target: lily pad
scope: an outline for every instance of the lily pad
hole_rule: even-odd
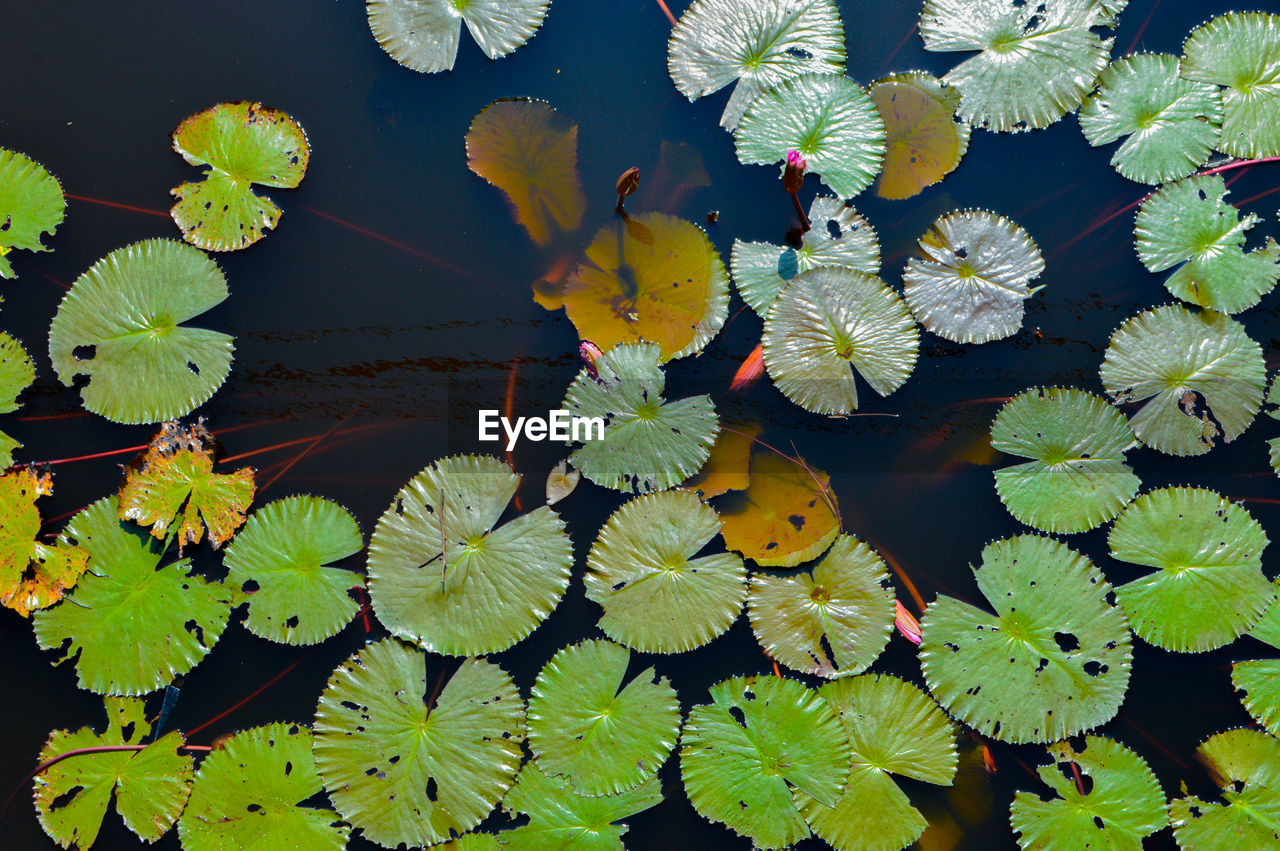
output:
[[[746,596],[746,572],[741,559],[734,554],[720,553],[696,557],[720,531],[721,524],[716,512],[690,493],[677,491],[636,497],[621,506],[605,524],[590,551],[584,580],[587,597],[604,607],[599,627],[611,638],[643,652],[682,652],[704,645],[727,630],[739,616]]]
[[[780,294],[766,319],[762,344],[765,366],[778,389],[798,405],[817,414],[846,415],[859,408],[855,377],[859,373],[878,395],[888,395],[905,383],[914,369],[919,347],[919,332],[903,300],[878,278],[849,270],[818,268],[796,276]]]
[[[230,372],[233,339],[225,334],[180,324],[221,303],[228,295],[226,280],[218,266],[198,249],[172,240],[143,241],[112,252],[79,277],[60,305],[49,332],[50,357],[60,380],[67,386],[77,386],[77,375],[89,378],[87,384],[79,385],[84,407],[113,421],[132,424],[155,422],[183,417],[211,397]]]
[[[1280,419],[1280,375],[1278,371],[1272,378],[1266,400],[1267,408],[1265,409],[1268,415],[1274,419]],[[1280,437],[1268,439],[1269,458],[1273,471],[1280,477]]]
[[[839,535],[822,560],[811,571],[788,576],[759,573],[752,576],[747,605],[752,628],[765,653],[782,664],[802,672],[830,679],[859,673],[871,665],[886,646],[893,630],[894,598],[885,563],[870,547],[850,535]]]
[[[20,342],[8,334],[0,331],[0,413],[7,413],[17,410],[19,406],[17,398],[35,379],[35,369],[32,361]]]
[[[186,558],[161,567],[162,547],[141,531],[120,521],[115,496],[98,500],[71,519],[61,540],[77,544],[89,553],[88,570],[63,604],[37,614],[33,622],[40,648],[59,652],[59,662],[74,659],[80,687],[110,695],[141,695],[158,689],[191,670],[216,644],[230,618],[230,593],[219,583],[208,582],[192,574]]]
[[[1250,630],[1248,634],[1252,637],[1275,648],[1280,650],[1280,580],[1276,580],[1272,585],[1277,594],[1277,602],[1273,603],[1259,620]]]
[[[989,544],[983,551],[981,567],[975,571],[979,588],[996,612],[995,616],[964,602],[942,595],[928,608],[922,621],[921,665],[931,692],[951,714],[984,735],[1014,743],[1055,741],[1099,726],[1116,715],[1128,686],[1132,641],[1124,612],[1106,602],[1110,587],[1091,561],[1050,537],[1022,535]]]
[[[822,73],[796,77],[762,93],[751,102],[734,132],[738,160],[745,164],[768,164],[785,161],[789,151],[797,150],[807,162],[808,170],[819,174],[826,185],[841,198],[851,198],[870,185],[880,170],[885,152],[886,127],[867,92],[847,77]]]
[[[1234,12],[1219,16],[1192,31],[1183,46],[1180,73],[1187,80],[1226,87],[1222,93],[1224,112],[1219,149],[1234,157],[1256,158],[1280,155],[1280,15],[1257,12]]]
[[[996,491],[1014,518],[1043,532],[1076,533],[1092,529],[1116,516],[1136,495],[1141,482],[1125,462],[1125,453],[1138,443],[1122,413],[1105,401],[1083,390],[1051,388],[1025,390],[1001,408],[992,426],[991,445],[995,450],[1033,460],[995,471]]]
[[[316,767],[338,812],[369,840],[388,847],[427,845],[445,841],[476,826],[488,815],[511,786],[521,763],[526,705],[511,679],[499,666],[480,659],[466,659],[440,690],[437,682],[429,697],[425,654],[390,637],[366,647],[335,669],[320,699],[314,726]]]
[[[36,473],[28,467],[0,476],[0,603],[26,617],[33,611],[51,606],[62,598],[64,592],[74,586],[86,568],[89,555],[85,550],[64,540],[53,544],[44,543],[39,539],[42,520],[35,504],[37,499],[52,492],[52,476],[48,473]]]
[[[1257,223],[1258,217],[1250,213],[1241,219],[1236,209],[1224,200],[1228,193],[1221,175],[1191,177],[1164,186],[1142,203],[1136,218],[1135,233],[1137,254],[1149,271],[1159,272],[1178,267],[1165,281],[1166,288],[1179,299],[1224,313],[1237,313],[1257,304],[1260,299],[1274,288],[1280,276],[1280,245],[1268,237],[1265,247],[1244,253],[1245,233]]]
[[[503,800],[503,808],[509,812],[529,815],[528,823],[500,834],[501,847],[531,851],[624,851],[622,837],[627,831],[626,825],[617,822],[657,805],[664,799],[656,776],[650,777],[638,786],[617,794],[590,797],[579,794],[566,781],[546,775],[536,762],[528,762],[522,769],[515,785]]]
[[[1236,689],[1243,692],[1242,702],[1250,715],[1272,735],[1276,735],[1280,729],[1280,659],[1262,659],[1236,662],[1232,670],[1232,682]]]
[[[483,52],[492,60],[509,54],[526,43],[536,32],[545,18],[550,0],[367,0],[367,12],[370,29],[381,47],[401,65],[422,73],[433,73],[453,69],[463,22]]]
[[[1128,614],[1134,632],[1149,643],[1175,652],[1202,652],[1226,645],[1255,625],[1274,600],[1274,589],[1262,570],[1262,554],[1268,542],[1266,534],[1249,512],[1213,491],[1200,488],[1173,487],[1143,494],[1117,518],[1108,538],[1112,556],[1119,561],[1157,568],[1153,573],[1116,587],[1116,599]]]
[[[53,234],[64,218],[65,201],[59,181],[43,167],[23,154],[0,148],[0,278],[14,278],[15,274],[6,255],[14,248],[38,252],[49,251],[40,241],[43,234]]]
[[[281,210],[274,202],[251,191],[254,184],[275,188],[294,188],[303,180],[311,154],[305,131],[289,114],[251,102],[221,103],[185,119],[173,133],[173,148],[191,165],[210,167],[203,182],[186,182],[170,192],[177,200],[170,214],[188,242],[209,251],[230,251],[244,248],[260,240],[280,220]]]
[[[959,91],[922,72],[906,72],[884,78],[871,86],[869,94],[886,126],[886,152],[882,172],[876,187],[877,196],[893,200],[912,198],[929,186],[936,184],[955,169],[968,149],[970,125],[956,118],[960,97]]]
[[[944,338],[961,343],[982,343],[1007,337],[1020,330],[1024,313],[1024,301],[1041,288],[1030,288],[1030,283],[1044,271],[1044,262],[1037,244],[1022,228],[1006,218],[981,210],[964,210],[941,216],[917,242],[925,259],[910,258],[903,274],[904,296],[917,319],[928,330]]]
[[[429,651],[450,655],[474,655],[503,651],[529,635],[557,606],[568,584],[573,555],[563,520],[545,505],[502,525],[496,525],[522,480],[504,462],[489,456],[461,455],[437,460],[412,479],[399,493],[379,520],[370,542],[368,563],[369,591],[376,614],[392,633],[416,642]]]
[[[309,851],[339,850],[345,848],[350,828],[328,808],[301,805],[324,789],[312,758],[312,734],[305,726],[276,723],[237,732],[204,759],[178,826],[184,851],[236,851],[249,848],[305,848]]]
[[[1096,148],[1124,138],[1110,162],[1122,176],[1140,183],[1155,184],[1189,176],[1209,159],[1219,138],[1223,114],[1222,99],[1217,87],[1180,78],[1177,57],[1165,54],[1138,54],[1115,61],[1101,75],[1098,90],[1085,101],[1078,116],[1086,139]]]
[[[770,451],[758,451],[752,455],[748,490],[740,497],[731,497],[720,506],[726,546],[765,567],[791,567],[822,555],[840,532],[841,525],[834,493],[829,489],[829,475],[797,458],[795,463]]]
[[[729,492],[746,490],[749,485],[749,471],[752,449],[763,430],[759,424],[736,424],[723,427],[707,461],[697,475],[686,481],[682,487],[697,494],[703,499],[709,499]]]
[[[736,127],[746,108],[760,93],[785,81],[807,73],[842,75],[846,58],[843,27],[836,4],[831,0],[693,0],[674,28],[669,39],[668,70],[678,90],[692,101],[738,82],[719,123],[730,131]]]
[[[299,645],[316,644],[336,634],[353,618],[358,608],[348,590],[364,586],[361,574],[328,566],[360,551],[364,542],[357,521],[343,508],[334,502],[314,496],[293,496],[272,502],[255,512],[225,554],[224,563],[228,569],[227,584],[249,602],[245,626],[253,634],[280,643]]]
[[[1080,105],[1108,61],[1111,40],[1101,38],[1093,29],[1110,23],[1110,15],[1097,0],[1043,0],[1037,4],[1015,0],[926,0],[920,15],[919,31],[926,50],[944,52],[981,51],[952,69],[942,80],[961,92],[960,115],[974,126],[1001,132],[1041,128],[1050,125]]]
[[[1260,346],[1251,339],[1237,321],[1212,311],[1193,312],[1179,305],[1166,305],[1127,319],[1112,336],[1099,373],[1105,388],[1118,405],[1144,403],[1130,418],[1130,426],[1143,444],[1172,455],[1199,455],[1209,451],[1218,437],[1229,443],[1246,430],[1261,405],[1265,384],[1265,367]]]
[[[1261,732],[1245,729],[1234,729],[1213,736],[1197,749],[1197,757],[1207,768],[1211,778],[1221,789],[1221,796],[1226,803],[1214,803],[1190,795],[1170,802],[1170,819],[1178,846],[1186,851],[1220,851],[1226,838],[1234,848],[1260,849],[1280,847],[1280,740]]]

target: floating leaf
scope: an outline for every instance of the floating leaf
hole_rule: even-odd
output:
[[[603,438],[586,441],[569,459],[588,479],[604,487],[639,493],[674,487],[701,468],[708,458],[720,425],[710,396],[704,395],[667,402],[661,395],[666,381],[659,363],[661,352],[656,344],[623,342],[595,361],[598,380],[583,368],[569,388],[562,406],[572,416],[601,419],[604,423]]]
[[[987,736],[1014,743],[1054,741],[1101,725],[1116,715],[1129,682],[1132,641],[1124,612],[1106,602],[1110,587],[1091,561],[1049,537],[1022,535],[989,544],[983,549],[982,566],[975,571],[979,588],[996,612],[995,616],[961,601],[943,595],[929,606],[922,621],[921,665],[931,692],[952,715]]]
[[[321,696],[316,715],[314,751],[317,769],[338,812],[369,840],[388,847],[426,845],[444,841],[479,824],[509,789],[520,765],[526,707],[515,684],[499,666],[480,659],[465,659],[433,701],[428,696],[425,654],[390,637],[364,648],[336,669]]]
[[[33,622],[39,647],[60,652],[60,661],[74,658],[80,687],[103,694],[138,695],[159,689],[192,669],[216,644],[230,616],[230,595],[220,583],[212,583],[192,574],[185,558],[159,568],[163,548],[138,530],[119,521],[116,497],[107,497],[94,503],[70,520],[62,540],[76,543],[89,553],[89,569],[67,600],[57,607],[38,613]]]
[[[522,813],[529,816],[529,823],[500,834],[501,847],[531,851],[623,851],[622,837],[628,828],[616,822],[662,803],[663,797],[656,775],[637,786],[619,794],[588,797],[577,793],[568,782],[546,776],[536,762],[527,762],[515,785],[503,800],[503,808],[512,813]]]
[[[1280,419],[1280,383],[1277,379],[1280,373],[1276,373],[1272,378],[1266,400],[1268,416],[1274,419]],[[1280,437],[1268,440],[1270,463],[1277,476],[1280,476]]]
[[[546,505],[494,528],[522,480],[502,461],[489,456],[459,455],[434,461],[407,484],[379,520],[369,545],[368,584],[374,610],[391,632],[420,644],[425,650],[450,655],[473,655],[503,651],[527,636],[555,609],[568,584],[574,554],[562,520]]]
[[[1017,520],[1051,534],[1085,532],[1116,516],[1135,497],[1141,482],[1124,460],[1126,452],[1137,443],[1123,415],[1105,401],[1082,390],[1049,388],[1025,390],[1001,408],[992,426],[991,445],[999,451],[1033,460],[995,471],[996,489],[1002,502]]]
[[[738,617],[746,596],[746,572],[741,559],[732,554],[720,553],[694,558],[720,532],[721,524],[716,512],[690,493],[677,491],[636,497],[623,505],[607,520],[590,552],[584,581],[588,598],[603,606],[600,628],[613,639],[643,652],[681,652],[700,647],[727,630]]]
[[[822,555],[841,531],[834,494],[829,490],[829,476],[797,458],[794,462],[771,451],[762,451],[754,454],[751,461],[749,487],[741,498],[731,498],[722,507],[723,533],[727,547],[766,567],[791,567]]]
[[[818,267],[839,267],[875,276],[880,272],[880,248],[874,229],[855,209],[836,198],[821,195],[813,200],[808,215],[812,227],[804,234],[799,248],[735,239],[731,256],[733,276],[739,295],[758,314],[766,317],[779,292],[797,275]]]
[[[562,459],[548,476],[546,487],[546,500],[548,505],[554,505],[570,495],[576,487],[581,477],[580,471],[568,467],[567,460]]]
[[[841,198],[851,198],[867,187],[879,172],[885,152],[885,125],[867,93],[849,78],[823,73],[796,77],[762,93],[751,102],[734,132],[738,160],[745,164],[768,164],[784,161],[791,150],[797,150],[807,162],[808,171],[820,174],[824,183]]]
[[[1219,149],[1232,156],[1247,158],[1280,156],[1280,15],[1251,12],[1234,12],[1219,16],[1192,31],[1183,46],[1180,73],[1187,80],[1225,86],[1222,95],[1224,111]]]
[[[0,432],[0,472],[7,470],[13,462],[12,453],[23,445],[3,432]]]
[[[734,130],[747,107],[761,92],[804,73],[842,74],[846,57],[843,28],[836,4],[830,0],[693,0],[672,31],[669,42],[668,71],[678,90],[692,101],[738,81],[719,124],[729,130]]]
[[[1036,769],[1039,776],[1058,796],[1048,800],[1028,792],[1016,792],[1011,808],[1011,821],[1022,849],[1071,848],[1105,848],[1117,851],[1142,851],[1144,838],[1163,828],[1168,820],[1166,798],[1158,780],[1141,756],[1114,740],[1098,736],[1087,736],[1078,752],[1066,741],[1049,746],[1049,755],[1056,762]],[[1082,793],[1070,772],[1073,766],[1080,776],[1089,778],[1088,793]]]
[[[1280,846],[1280,740],[1255,730],[1235,729],[1214,736],[1197,748],[1197,757],[1207,768],[1211,778],[1221,789],[1221,796],[1227,803],[1212,803],[1191,795],[1170,802],[1170,819],[1178,845],[1185,851],[1219,851],[1225,847],[1245,849],[1268,849]]]
[[[452,70],[456,57],[463,22],[479,47],[491,60],[504,57],[523,45],[536,33],[546,15],[551,0],[398,0],[367,0],[367,14],[371,31],[383,50],[403,66],[422,73]]]
[[[26,617],[33,611],[51,606],[62,598],[64,591],[73,587],[85,570],[89,554],[83,549],[65,541],[47,545],[38,539],[42,522],[35,500],[52,492],[52,476],[48,473],[39,474],[27,468],[0,475],[0,603]]]
[[[1127,612],[1134,632],[1151,644],[1177,652],[1202,652],[1223,646],[1248,631],[1261,617],[1275,597],[1272,585],[1262,572],[1262,554],[1269,540],[1260,525],[1246,510],[1208,489],[1179,487],[1156,490],[1142,495],[1118,517],[1108,537],[1112,556],[1119,561],[1153,567],[1159,570],[1115,588],[1118,603]]]
[[[894,594],[889,584],[887,565],[871,548],[850,535],[838,535],[827,554],[810,572],[787,576],[758,573],[752,576],[748,598],[748,612],[753,630],[766,654],[796,671],[828,678],[860,673],[872,664],[888,643],[894,618]]]
[[[19,406],[17,398],[35,379],[34,365],[21,343],[6,333],[0,332],[0,414],[15,411]],[[12,452],[22,444],[0,431],[0,472],[12,465]]]
[[[651,342],[661,346],[661,362],[699,352],[714,337],[726,320],[729,297],[729,277],[718,253],[702,229],[685,220],[661,213],[645,213],[603,226],[586,250],[586,258],[568,279],[561,297],[567,314],[583,340],[591,340],[606,352],[623,342]]]
[[[1265,383],[1265,368],[1261,349],[1235,320],[1212,311],[1194,313],[1179,305],[1166,305],[1127,319],[1112,336],[1099,373],[1105,388],[1117,404],[1146,403],[1129,418],[1136,437],[1150,447],[1173,455],[1196,455],[1208,452],[1220,435],[1225,443],[1234,440],[1247,428],[1261,405]]]
[[[65,211],[65,201],[59,181],[43,167],[23,154],[0,148],[0,278],[16,277],[6,255],[13,248],[37,252],[48,251],[41,243],[42,234],[52,234],[63,220]]]
[[[680,723],[680,708],[676,693],[666,678],[657,676],[651,666],[623,685],[631,654],[627,649],[609,641],[595,640],[575,644],[558,651],[543,669],[533,687],[528,708],[528,740],[539,769],[549,775],[567,780],[576,794],[588,796],[613,795],[635,788],[654,777],[676,744]]]
[[[877,196],[899,201],[915,196],[929,186],[936,184],[957,167],[967,150],[970,134],[970,125],[954,117],[961,97],[957,90],[922,72],[905,72],[882,79],[871,86],[869,94],[886,126],[886,151],[883,168],[877,187]]]
[[[128,828],[147,844],[157,840],[169,830],[185,806],[192,784],[192,757],[177,753],[183,742],[181,734],[175,731],[139,750],[113,751],[83,754],[54,764],[35,778],[35,800],[37,815],[46,833],[62,848],[89,849],[95,841],[114,792],[117,810]],[[107,728],[100,736],[87,726],[75,731],[57,730],[52,733],[37,759],[42,763],[68,751],[84,748],[141,744],[151,730],[142,701],[137,699],[106,698]]]
[[[1237,211],[1224,200],[1228,193],[1221,175],[1191,177],[1166,185],[1143,202],[1136,217],[1135,233],[1137,254],[1149,271],[1156,272],[1178,267],[1165,281],[1166,288],[1179,299],[1226,313],[1237,313],[1257,304],[1261,297],[1272,290],[1280,277],[1280,246],[1269,237],[1265,247],[1244,253],[1245,233],[1257,223],[1258,217],[1250,213],[1241,220]]]
[[[88,376],[88,383],[80,386],[84,407],[118,423],[147,423],[183,417],[211,397],[229,374],[233,345],[231,336],[180,324],[221,303],[228,295],[226,281],[218,266],[200,250],[173,240],[156,239],[137,243],[111,252],[78,278],[61,303],[49,331],[50,358],[61,382],[72,387],[77,376]]]
[[[723,426],[707,461],[697,475],[685,482],[684,488],[696,493],[703,499],[708,499],[733,491],[745,490],[749,485],[749,467],[752,448],[763,430],[757,423]]]
[[[1101,75],[1098,90],[1085,101],[1078,116],[1086,139],[1094,146],[1106,145],[1126,137],[1112,157],[1111,164],[1126,178],[1143,183],[1154,184],[1186,177],[1208,160],[1219,138],[1223,109],[1218,88],[1180,78],[1177,57],[1164,54],[1138,54],[1115,61]]]
[[[1040,128],[1050,125],[1080,105],[1107,63],[1111,40],[1104,40],[1092,29],[1110,23],[1109,15],[1097,0],[1043,0],[1037,4],[1015,0],[926,0],[921,12],[919,30],[926,50],[943,52],[982,51],[953,68],[942,80],[961,92],[960,115],[974,126],[1001,132]]]
[[[1236,689],[1244,693],[1242,701],[1249,714],[1271,734],[1275,736],[1280,729],[1280,658],[1236,662],[1232,671],[1232,682]]]
[[[290,115],[254,102],[222,103],[186,118],[173,133],[173,147],[189,164],[210,166],[203,182],[186,182],[170,191],[177,200],[170,214],[188,242],[209,251],[230,251],[244,248],[262,239],[266,230],[276,227],[282,210],[270,199],[254,194],[251,187],[255,184],[275,188],[296,188],[306,173],[310,151],[305,131]]]
[[[305,726],[275,723],[235,733],[203,760],[188,804],[178,825],[184,851],[237,851],[250,848],[305,848],[310,851],[345,848],[349,829],[330,809],[301,805],[323,790],[312,753],[312,734]]]
[[[1025,300],[1037,291],[1028,284],[1044,271],[1044,262],[1036,242],[1023,229],[1006,218],[985,211],[965,210],[941,216],[917,242],[926,259],[910,258],[903,274],[904,295],[913,313],[925,328],[943,338],[962,343],[982,343],[1011,336],[1021,327]]]
[[[327,566],[360,551],[364,543],[358,523],[346,510],[334,502],[314,496],[293,496],[272,502],[255,512],[227,550],[224,561],[228,571],[227,584],[249,601],[245,627],[255,635],[281,643],[299,645],[316,644],[337,634],[354,616],[358,607],[348,591],[364,585],[361,574]]]
[[[795,680],[773,677],[734,677],[710,688],[711,704],[692,707],[684,729],[680,757],[682,777],[689,800],[701,815],[751,839],[757,848],[781,848],[809,836],[810,830],[793,797],[793,788],[829,808],[839,799],[849,772],[850,743],[848,734],[837,717],[835,707]]]
[[[848,270],[820,268],[796,276],[778,297],[766,320],[762,344],[765,366],[778,389],[798,405],[816,413],[845,415],[859,408],[855,374],[860,374],[877,394],[887,395],[900,387],[913,372],[919,348],[919,334],[911,314],[897,294],[876,277]]]
[[[577,168],[577,125],[559,114],[546,102],[523,99],[501,99],[485,107],[473,119],[465,138],[468,168],[504,192],[515,209],[516,217],[538,245],[546,244],[553,235],[553,225],[565,232],[577,229],[586,205]]]

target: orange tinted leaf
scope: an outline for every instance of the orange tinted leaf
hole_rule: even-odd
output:
[[[894,76],[873,85],[869,93],[886,126],[886,153],[882,172],[877,187],[877,194],[885,198],[898,200],[909,198],[938,182],[956,167],[968,146],[968,125],[955,121],[955,111],[960,94],[926,74],[914,72]]]
[[[755,439],[763,432],[759,424],[736,424],[723,427],[707,461],[699,473],[686,482],[685,489],[696,491],[704,500],[732,491],[747,490],[749,483],[748,472],[751,452]]]
[[[26,617],[34,610],[49,607],[62,598],[64,591],[74,586],[86,567],[88,553],[79,547],[65,544],[47,545],[36,540],[42,521],[35,505],[36,498],[51,493],[53,482],[49,473],[39,474],[25,468],[0,477],[0,603]]]
[[[839,521],[833,510],[834,496],[827,487],[829,476],[811,467],[807,469],[772,452],[758,452],[751,460],[749,485],[740,503],[731,502],[719,510],[723,521],[722,533],[727,547],[738,552],[764,566],[793,566],[816,557],[826,550],[839,532]]]

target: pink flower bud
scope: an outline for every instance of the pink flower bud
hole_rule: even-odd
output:
[[[790,150],[787,154],[783,179],[785,188],[788,193],[795,194],[802,188],[804,175],[807,165],[806,161],[797,150]]]

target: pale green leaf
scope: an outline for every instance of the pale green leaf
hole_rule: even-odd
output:
[[[0,253],[0,278],[11,278],[15,276],[6,254],[14,248],[36,252],[49,251],[41,242],[42,234],[52,234],[63,220],[65,212],[65,201],[59,181],[43,167],[23,154],[0,148]]]
[[[1272,735],[1280,734],[1280,659],[1264,659],[1236,662],[1232,670],[1232,682],[1236,689],[1243,693],[1242,701],[1249,714]]]
[[[656,775],[627,791],[616,794],[591,797],[578,794],[567,782],[545,775],[534,761],[523,767],[515,785],[503,800],[503,808],[509,812],[529,815],[529,823],[498,835],[499,846],[517,851],[624,851],[622,838],[628,827],[616,822],[662,803],[663,797]]]
[[[1280,740],[1261,732],[1245,729],[1234,729],[1215,735],[1198,748],[1197,757],[1207,768],[1214,783],[1221,788],[1221,796],[1225,804],[1206,801],[1194,796],[1175,799],[1170,804],[1170,819],[1178,845],[1185,851],[1224,851],[1228,848],[1256,850],[1280,848]]]
[[[1186,80],[1224,86],[1222,94],[1224,113],[1219,149],[1233,157],[1254,158],[1280,155],[1280,15],[1257,12],[1233,12],[1217,17],[1192,31],[1183,46],[1180,73]]]

